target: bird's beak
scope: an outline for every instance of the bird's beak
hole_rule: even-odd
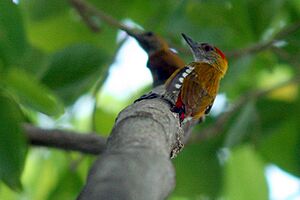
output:
[[[147,42],[145,39],[145,37],[144,37],[142,32],[132,31],[128,32],[130,31],[127,31],[127,34],[132,37],[136,39],[140,45],[141,45]]]
[[[128,35],[137,39],[139,37],[139,33],[135,31],[129,30],[126,31],[126,32]]]
[[[199,61],[204,59],[204,57],[203,53],[199,47],[199,44],[191,39],[191,38],[186,35],[182,33],[182,35],[183,37],[190,47],[191,50],[193,54],[193,56],[195,60],[195,61]]]
[[[189,38],[186,34],[182,33],[182,36],[191,48],[193,50],[195,50],[197,47],[197,42],[193,41],[190,37]]]

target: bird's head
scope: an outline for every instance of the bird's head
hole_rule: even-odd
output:
[[[160,37],[152,32],[142,32],[144,33],[130,34],[130,35],[134,37],[138,42],[143,49],[150,55],[155,52],[160,50],[169,49],[169,47],[166,41],[165,41]]]
[[[186,35],[182,33],[183,37],[190,47],[191,50],[193,54],[194,58],[196,62],[204,62],[209,64],[218,69],[222,74],[223,76],[226,72],[228,67],[228,62],[223,52],[216,47],[213,46],[207,43],[199,43],[194,41],[189,37]]]

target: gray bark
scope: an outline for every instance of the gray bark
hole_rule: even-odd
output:
[[[44,129],[27,124],[23,124],[23,128],[29,143],[36,146],[47,147],[52,147],[60,149],[67,150],[78,151],[84,153],[96,154],[97,155],[103,152],[105,147],[106,138],[100,136],[95,133],[82,134],[78,132],[65,130],[51,129]]]
[[[89,173],[86,184],[77,199],[84,200],[90,200],[103,199],[114,200],[118,199],[127,200],[133,200],[137,199],[146,200],[154,200],[165,199],[175,186],[175,173],[171,161],[170,154],[177,154],[181,147],[180,138],[183,130],[180,128],[178,116],[170,111],[169,105],[164,101],[160,99],[154,99],[150,100],[143,100],[129,106],[120,113],[117,119],[111,134],[107,142],[105,152],[99,156]]]

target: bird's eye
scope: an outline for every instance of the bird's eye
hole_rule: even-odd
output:
[[[206,52],[210,51],[214,50],[212,49],[214,48],[209,45],[204,45],[204,47],[203,47]]]
[[[149,32],[145,33],[145,35],[149,37],[153,36],[153,32]]]

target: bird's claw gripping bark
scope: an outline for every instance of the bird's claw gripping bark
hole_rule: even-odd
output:
[[[138,102],[142,100],[148,99],[152,99],[159,98],[163,100],[167,103],[168,103],[171,109],[170,110],[175,113],[178,113],[180,121],[180,125],[182,123],[185,118],[185,110],[184,105],[183,105],[179,107],[175,105],[172,101],[166,98],[162,95],[156,93],[150,92],[150,93],[142,95],[142,96],[134,101],[134,103]]]
[[[180,123],[184,120],[185,116],[185,109],[183,104],[181,107],[179,107],[173,106],[171,109],[172,112],[177,113],[178,113],[180,119]]]
[[[134,103],[135,103],[142,100],[148,99],[161,98],[161,95],[154,93],[147,93],[149,94],[145,94],[143,95],[139,98],[134,101]]]

